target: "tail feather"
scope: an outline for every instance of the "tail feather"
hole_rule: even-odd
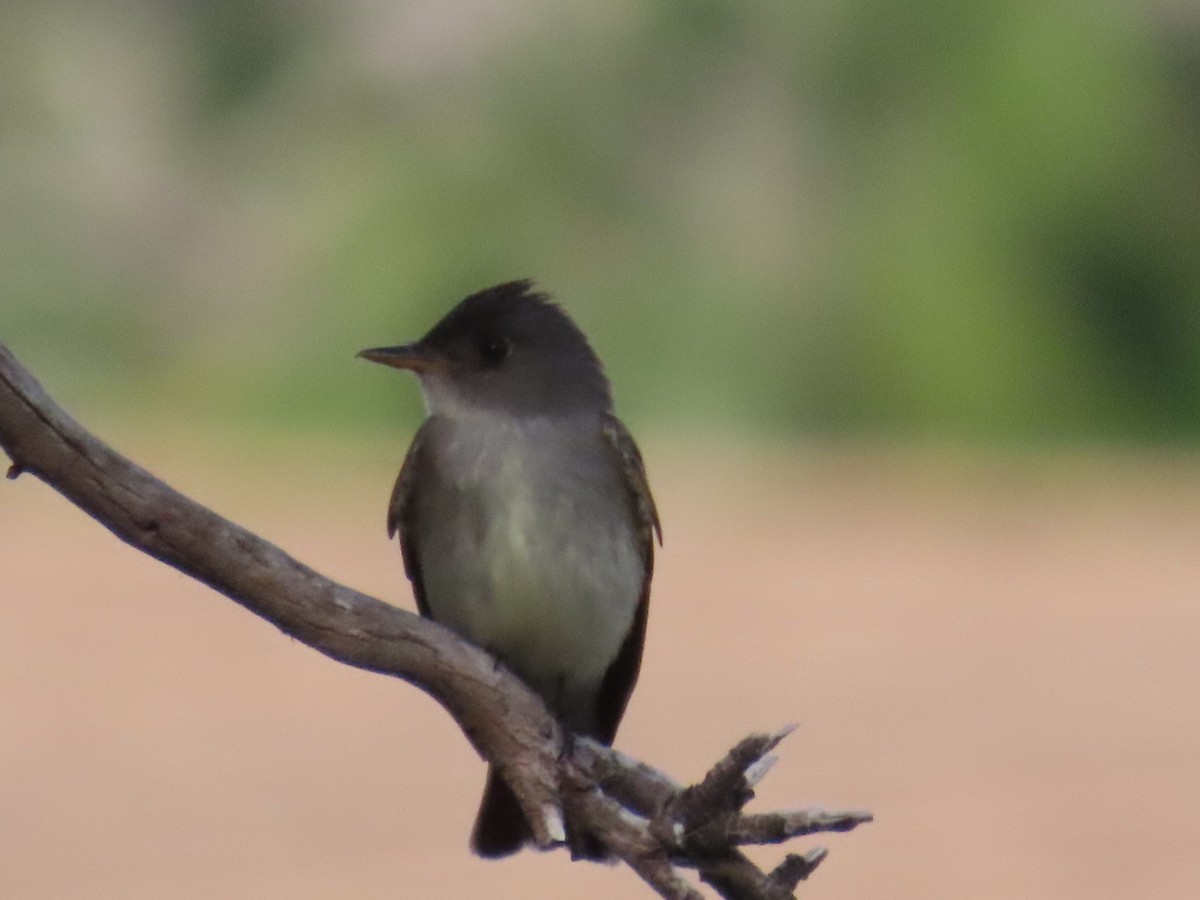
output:
[[[494,768],[489,768],[484,794],[471,837],[471,848],[479,856],[491,859],[502,858],[516,853],[533,840],[533,834],[513,792]],[[606,862],[612,858],[602,844],[590,833],[577,832],[568,824],[567,842],[573,859]]]
[[[495,768],[489,768],[486,786],[471,838],[471,847],[475,853],[484,858],[501,858],[517,852],[532,839],[532,832],[522,812],[516,797]]]

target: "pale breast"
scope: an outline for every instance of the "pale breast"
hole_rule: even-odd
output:
[[[566,682],[575,689],[598,684],[629,631],[641,591],[644,571],[632,512],[622,475],[598,432],[575,423],[541,420],[526,422],[480,416],[436,429],[439,497],[422,508],[421,566],[427,601],[435,618],[500,656],[547,699]]]

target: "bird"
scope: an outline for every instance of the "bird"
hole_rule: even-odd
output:
[[[486,650],[538,694],[563,727],[567,743],[581,734],[611,746],[639,674],[645,641],[655,545],[663,536],[639,447],[614,412],[611,388],[600,359],[571,317],[528,279],[488,287],[461,300],[417,342],[360,351],[362,359],[416,373],[427,413],[408,450],[387,506],[388,539],[397,537],[419,612]],[[471,837],[471,850],[485,858],[505,857],[529,844],[533,833],[509,785],[492,765]],[[608,855],[592,835],[574,833],[569,821],[566,834],[574,858],[603,859]]]

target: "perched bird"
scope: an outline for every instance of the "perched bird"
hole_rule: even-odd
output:
[[[539,694],[567,730],[611,744],[639,672],[646,629],[655,533],[661,543],[661,530],[639,450],[613,410],[610,388],[601,364],[579,327],[529,281],[514,281],[468,296],[416,343],[361,351],[362,358],[417,373],[428,414],[409,450],[392,493],[387,518],[389,537],[398,533],[405,567],[420,612],[487,650]],[[495,769],[491,769],[471,840],[472,850],[486,858],[515,853],[533,836],[513,793]],[[574,854],[592,858],[604,856],[594,839],[568,834]]]

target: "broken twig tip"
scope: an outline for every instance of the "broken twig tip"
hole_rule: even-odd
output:
[[[800,881],[806,880],[827,855],[828,851],[822,847],[817,847],[802,855],[796,854],[788,854],[785,858],[768,876],[769,880],[776,886],[789,893],[795,890]]]
[[[775,747],[798,728],[798,723],[789,723],[775,732],[756,736],[761,740],[765,738],[766,744],[763,750],[764,753]]]
[[[564,823],[559,810],[552,805],[545,805],[543,809],[543,821],[552,844],[565,844],[567,839]]]
[[[815,827],[810,830],[833,831],[843,832],[852,830],[859,825],[868,823],[873,821],[873,816],[870,812],[863,810],[830,812],[821,810],[810,810],[802,813]]]
[[[746,769],[744,774],[747,785],[752,788],[759,784],[762,780],[771,770],[777,762],[778,757],[768,755],[755,762]]]

